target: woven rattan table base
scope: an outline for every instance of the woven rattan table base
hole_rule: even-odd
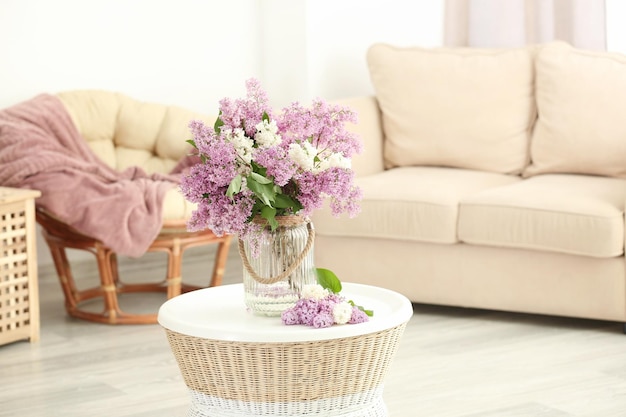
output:
[[[405,328],[406,323],[380,332],[345,338],[310,342],[276,343],[236,342],[206,339],[185,335],[166,329],[167,337],[186,384],[191,393],[192,405],[188,415],[194,417],[319,416],[366,417],[386,417],[387,412],[382,399],[383,381]]]

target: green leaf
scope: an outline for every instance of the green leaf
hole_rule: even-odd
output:
[[[264,206],[261,210],[261,217],[265,218],[268,222],[270,224],[271,228],[272,231],[277,229],[276,228],[278,227],[278,223],[275,218],[276,214],[276,209],[272,207],[266,206]]]
[[[277,194],[276,197],[274,207],[282,209],[289,208],[293,208],[295,212],[299,211],[302,207],[299,202],[288,195],[284,194]]]
[[[256,198],[252,209],[252,217],[256,214],[260,214],[262,208],[266,206],[265,204],[257,199]]]
[[[194,140],[192,139],[190,139],[186,141],[188,143],[196,149],[198,149],[196,144]]]
[[[320,285],[324,288],[335,294],[337,294],[341,291],[342,287],[341,283],[338,277],[331,271],[327,269],[320,268],[316,268],[317,276],[317,280]]]
[[[276,197],[276,193],[274,190],[272,183],[268,184],[261,184],[256,181],[253,176],[247,176],[247,185],[250,190],[253,191],[257,198],[263,202],[266,205],[271,207]]]
[[[260,184],[268,184],[272,183],[272,180],[262,175],[255,172],[251,172],[250,175],[254,180]]]
[[[262,120],[265,121],[267,121],[269,124],[270,120],[269,116],[265,111],[262,116]]]
[[[236,194],[240,192],[242,183],[242,176],[239,174],[237,174],[230,183],[228,188],[226,194],[228,197],[232,197]]]
[[[267,169],[264,167],[258,164],[254,161],[251,161],[251,165],[253,169],[253,172],[257,173],[265,177],[267,176],[266,171],[267,173]]]
[[[214,124],[214,129],[217,134],[220,134],[221,130],[220,128],[224,125],[224,123],[222,119],[221,120],[222,111],[220,110],[219,114]]]
[[[348,302],[351,306],[356,307],[360,310],[364,312],[368,317],[373,317],[374,314],[373,310],[368,310],[363,307],[364,306],[356,305],[353,300],[349,300]]]

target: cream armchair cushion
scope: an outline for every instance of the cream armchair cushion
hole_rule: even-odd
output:
[[[106,164],[115,169],[121,171],[133,166],[138,166],[148,173],[168,174],[191,149],[186,140],[192,137],[188,127],[189,120],[198,119],[212,124],[214,118],[174,106],[142,102],[119,93],[96,90],[80,90],[57,93],[57,96],[65,106],[78,130],[85,139],[90,147]],[[188,218],[195,207],[184,198],[177,188],[173,188],[164,197],[163,220],[175,220]]]
[[[399,48],[377,43],[368,50],[367,58],[371,77],[382,112],[383,129],[385,135],[384,154],[387,167],[419,165],[434,165],[473,169],[502,173],[520,173],[528,163],[529,132],[535,118],[533,87],[533,48],[498,50],[493,49],[451,48],[424,49],[418,48]]]

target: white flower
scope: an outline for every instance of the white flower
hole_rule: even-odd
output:
[[[251,164],[252,158],[253,146],[254,142],[249,137],[245,136],[245,132],[241,128],[237,128],[232,131],[228,129],[225,133],[226,139],[230,141],[234,146],[238,156],[241,160],[237,165],[241,165],[241,161],[242,161],[247,165]]]
[[[344,301],[336,304],[333,308],[333,315],[335,323],[340,324],[346,324],[351,318],[353,308],[348,302]]]
[[[339,153],[333,153],[329,158],[329,163],[330,167],[337,167],[345,169],[351,169],[351,160],[350,158],[346,158],[343,154]]]
[[[312,299],[319,300],[325,298],[329,294],[328,290],[323,288],[320,284],[308,284],[303,286],[301,293],[301,297],[307,299]]]
[[[351,159],[347,158],[340,153],[331,153],[331,154],[322,158],[319,157],[323,156],[319,153],[317,157],[321,159],[319,163],[316,165],[312,171],[316,174],[324,171],[330,168],[338,167],[345,169],[351,169]]]
[[[308,140],[301,143],[303,144],[294,143],[290,145],[288,154],[289,154],[290,159],[294,161],[302,170],[307,171],[312,171],[314,167],[315,163],[315,158],[317,155],[317,150]]]
[[[268,122],[267,120],[263,120],[262,122],[258,123],[255,127],[257,131],[255,135],[254,139],[260,148],[267,148],[275,146],[281,143],[282,139],[278,133],[278,128],[275,121]]]

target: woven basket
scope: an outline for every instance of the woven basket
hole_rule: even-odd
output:
[[[233,342],[200,338],[182,334],[166,329],[167,337],[184,379],[192,397],[192,407],[188,416],[325,416],[376,417],[388,415],[382,399],[383,381],[407,323],[403,323],[387,330],[359,336],[311,342],[275,343]]]

